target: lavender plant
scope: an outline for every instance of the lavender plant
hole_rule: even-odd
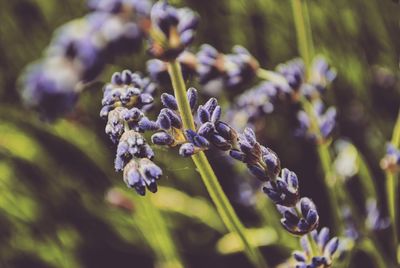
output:
[[[318,232],[320,217],[315,203],[309,197],[301,197],[298,177],[293,171],[281,167],[281,160],[273,150],[259,142],[253,129],[256,121],[274,111],[274,107],[284,102],[298,105],[297,117],[299,126],[295,134],[308,140],[315,144],[324,174],[324,183],[333,220],[333,229],[338,235],[345,231],[356,242],[358,238],[358,231],[365,229],[359,223],[343,225],[342,219],[350,220],[349,214],[354,213],[354,205],[344,183],[337,179],[329,147],[336,120],[336,107],[326,107],[323,97],[336,74],[323,57],[315,57],[307,8],[303,1],[293,0],[294,17],[302,59],[295,59],[279,65],[272,71],[262,69],[259,62],[243,46],[234,46],[231,54],[223,54],[209,44],[203,44],[196,53],[189,52],[199,21],[199,16],[188,8],[175,8],[166,1],[159,1],[153,5],[145,0],[88,1],[92,13],[79,20],[68,23],[58,30],[41,61],[27,68],[22,80],[22,97],[29,106],[39,111],[46,120],[53,120],[71,111],[76,103],[84,85],[95,80],[107,63],[119,54],[139,51],[143,41],[147,41],[149,54],[154,58],[146,62],[150,79],[130,70],[114,73],[110,82],[104,86],[101,104],[100,117],[106,120],[105,132],[116,146],[115,170],[123,173],[122,177],[127,186],[143,196],[147,190],[153,193],[157,192],[157,183],[164,173],[158,164],[153,147],[145,136],[151,132],[151,144],[168,148],[179,147],[179,156],[191,157],[227,229],[239,237],[246,255],[255,267],[268,267],[259,249],[248,238],[244,227],[224,192],[204,152],[211,149],[226,152],[233,159],[246,165],[248,171],[262,183],[262,190],[281,214],[280,222],[288,233],[300,237],[302,252],[297,251],[293,254],[297,267],[331,267],[344,248],[340,246],[338,237],[329,238],[329,228],[324,227]],[[394,247],[397,247],[396,219],[397,179],[400,131],[398,125],[393,140],[386,157],[382,161],[382,168],[387,169],[390,212],[394,233]],[[247,86],[256,80],[261,80],[259,84],[239,95],[224,114],[217,98],[212,97],[200,105],[201,91],[185,85],[184,78],[193,77],[207,92],[216,95],[221,94],[220,88],[232,91]],[[372,231],[388,227],[388,221],[380,215],[376,201],[372,201],[367,205],[366,228]],[[163,92],[159,98],[163,107],[154,118],[150,110],[158,94],[157,89],[172,84],[173,94]]]

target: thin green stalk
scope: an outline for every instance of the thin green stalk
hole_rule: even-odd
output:
[[[366,161],[359,150],[355,147],[354,147],[357,152],[357,161],[359,169],[358,173],[360,176],[361,180],[361,184],[363,188],[363,191],[368,198],[373,198],[377,200],[376,186],[370,169]]]
[[[308,78],[313,56],[314,56],[314,48],[313,44],[308,11],[306,0],[292,0],[292,7],[300,54],[305,63],[307,78]],[[340,219],[340,210],[338,200],[335,189],[333,189],[333,185],[331,165],[332,163],[330,154],[328,149],[324,144],[319,144],[317,147],[318,154],[324,174],[324,183],[328,197],[328,202],[330,202],[330,206],[333,211],[332,216],[335,228],[339,231],[344,230],[342,221]],[[310,119],[310,129],[316,136],[316,140],[321,140],[321,135],[316,116],[311,103],[304,98],[301,101],[304,108]]]
[[[395,252],[398,264],[400,264],[400,257],[398,253],[398,235],[397,231],[398,223],[397,209],[398,195],[398,174],[392,171],[386,171],[386,182],[387,200],[389,209],[389,213],[391,220],[392,224],[393,238],[393,243],[395,248]],[[400,144],[400,110],[393,130],[391,142],[394,147],[398,148]]]
[[[252,246],[245,234],[244,226],[239,219],[223,190],[207,158],[203,152],[200,152],[192,156],[192,158],[199,172],[209,194],[214,203],[221,218],[229,231],[236,234],[241,241],[244,247],[246,255],[255,267],[268,267],[261,254],[258,248]],[[178,105],[179,111],[182,118],[183,124],[186,129],[195,129],[194,119],[186,96],[186,88],[183,79],[180,65],[176,60],[169,63],[168,68]]]
[[[288,84],[287,80],[283,76],[276,72],[267,70],[265,69],[259,68],[257,72],[257,76],[261,79],[262,79],[274,82],[278,84],[286,85]]]
[[[137,200],[136,205],[140,203],[140,207],[144,217],[145,217],[145,221],[141,224],[143,224],[150,230],[146,237],[148,241],[152,246],[153,250],[157,257],[158,263],[157,267],[168,268],[184,268],[182,261],[178,253],[169,230],[166,223],[161,215],[159,210],[154,206],[149,198],[145,198],[149,200]],[[143,228],[140,229],[144,230]]]
[[[366,252],[370,254],[370,256],[373,256],[375,262],[377,266],[377,267],[382,268],[391,267],[387,265],[387,264],[382,256],[379,251],[376,250],[376,246],[372,240],[367,238],[368,239],[364,239],[361,243],[361,248]]]
[[[332,161],[330,153],[327,145],[322,143],[317,143],[317,149],[318,155],[324,175],[324,184],[326,193],[328,196],[327,200],[328,200],[330,208],[332,209],[332,218],[336,231],[340,232],[344,230],[343,222],[340,220],[339,191],[342,191],[341,187],[335,187],[335,180],[331,165],[332,165]],[[315,113],[314,109],[311,104],[307,99],[303,98],[301,101],[305,111],[308,115],[310,119],[310,131],[315,135],[317,141],[322,141],[322,135],[318,124],[318,120]]]
[[[294,19],[297,36],[298,45],[300,54],[304,61],[306,66],[307,74],[310,69],[314,52],[314,48],[313,45],[309,19],[308,12],[307,3],[303,0],[292,0],[292,8]]]
[[[328,197],[328,200],[330,207],[333,211],[331,214],[336,232],[340,233],[340,232],[344,231],[343,221],[340,218],[340,207],[339,202],[338,193],[341,189],[335,187],[335,180],[331,168],[332,161],[330,153],[328,147],[324,144],[317,144],[317,150],[321,165],[324,175],[324,183]]]

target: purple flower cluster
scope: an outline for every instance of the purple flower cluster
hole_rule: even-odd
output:
[[[226,115],[227,121],[231,123],[236,129],[243,129],[247,126],[253,124],[266,115],[272,113],[274,110],[275,104],[279,99],[283,99],[285,96],[281,94],[280,95],[281,91],[277,85],[269,81],[265,81],[252,88],[247,90],[236,98],[233,105],[229,109]]]
[[[100,112],[100,116],[107,119],[105,131],[113,142],[117,144],[117,151],[115,161],[115,171],[123,171],[123,178],[128,187],[133,188],[141,195],[145,194],[146,188],[153,193],[157,191],[157,186],[156,182],[162,175],[162,171],[156,164],[152,162],[155,154],[141,133],[154,127],[143,113],[153,104],[153,99],[152,95],[155,89],[148,79],[142,78],[136,73],[131,73],[128,69],[120,73],[114,73],[110,83],[104,86],[104,90],[102,103],[103,107]]]
[[[52,120],[72,110],[85,83],[92,81],[97,77],[104,67],[106,62],[110,61],[115,55],[134,51],[140,48],[145,33],[142,27],[149,19],[150,6],[148,0],[124,1],[90,1],[89,5],[94,11],[82,18],[74,20],[60,27],[57,31],[43,58],[38,63],[28,67],[22,79],[22,97],[27,105],[39,111],[45,119]]]
[[[159,1],[151,8],[151,17],[152,27],[150,31],[150,53],[155,57],[167,61],[174,59],[189,45],[193,42],[195,35],[195,31],[198,24],[198,16],[193,11],[188,8],[183,8],[177,9],[167,3],[167,1]]]
[[[313,129],[310,117],[305,111],[301,110],[297,113],[297,118],[299,122],[299,126],[295,133],[297,135],[314,141],[317,143],[322,143],[328,139],[334,128],[336,120],[336,110],[333,106],[324,111],[324,106],[322,102],[317,100],[312,103],[313,109],[313,113],[315,117],[318,129]]]
[[[326,90],[329,84],[335,79],[336,75],[335,70],[330,67],[324,58],[320,57],[316,57],[313,62],[308,77],[306,74],[305,67],[304,63],[302,59],[294,59],[289,61],[285,63],[279,64],[276,69],[276,72],[284,77],[290,87],[291,91],[291,96],[293,100],[297,101],[303,96],[309,99],[318,99]]]
[[[318,57],[314,60],[308,79],[305,73],[305,67],[302,59],[295,59],[283,64],[278,65],[275,72],[270,72],[271,81],[263,81],[258,85],[246,91],[237,97],[228,112],[228,121],[235,125],[239,129],[244,128],[246,125],[254,123],[265,115],[273,112],[275,106],[280,102],[310,102],[313,107],[313,116],[314,118],[310,119],[310,114],[301,109],[298,113],[299,128],[295,134],[321,143],[325,141],[333,131],[335,125],[336,113],[335,108],[331,107],[325,110],[324,104],[321,99],[321,95],[336,76],[335,72],[326,62],[323,58]],[[311,120],[317,121],[318,128],[312,127]]]
[[[254,132],[250,129],[246,128],[243,134],[239,136],[238,140],[239,148],[230,151],[230,156],[247,164],[250,172],[260,180],[265,182],[263,190],[270,199],[276,204],[279,211],[282,215],[281,223],[286,230],[292,234],[301,235],[305,234],[317,228],[319,221],[319,216],[315,205],[310,198],[300,198],[298,180],[296,174],[286,169],[281,170],[279,157],[273,151],[259,144],[256,139]],[[277,176],[281,173],[281,177]]]
[[[324,268],[331,267],[333,255],[337,252],[339,245],[339,241],[337,237],[329,239],[329,229],[325,227],[320,230],[319,234],[315,229],[311,234],[312,240],[308,240],[306,236],[301,238],[301,245],[304,251],[295,251],[293,255],[297,262],[296,268]],[[318,252],[313,252],[314,247],[317,251]],[[315,247],[314,246],[309,243],[314,243]]]
[[[215,95],[215,91],[221,88],[235,89],[249,83],[256,75],[259,65],[256,59],[242,46],[234,46],[231,54],[225,55],[219,52],[213,47],[207,44],[203,44],[196,55],[186,51],[179,50],[180,55],[176,57],[175,53],[171,52],[182,65],[183,73],[185,77],[189,75],[198,77],[199,83],[205,87],[205,90],[212,91]],[[170,82],[167,72],[166,63],[152,59],[147,64],[148,70],[154,80],[163,85]],[[216,84],[219,88],[213,91]]]
[[[308,198],[300,198],[297,175],[287,169],[281,170],[280,161],[277,155],[270,149],[257,142],[255,134],[252,129],[246,128],[241,135],[228,124],[220,120],[222,111],[215,98],[211,98],[205,103],[196,108],[197,100],[197,91],[193,88],[189,88],[186,95],[195,119],[195,129],[184,129],[175,96],[166,93],[162,94],[161,99],[164,107],[159,114],[157,120],[150,124],[155,126],[152,131],[159,127],[160,131],[152,135],[152,142],[158,145],[171,146],[180,145],[179,154],[185,157],[207,150],[212,145],[223,151],[228,151],[231,157],[246,164],[249,170],[256,178],[265,183],[263,190],[266,194],[277,206],[283,217],[281,221],[286,230],[297,235],[303,235],[317,228],[319,220],[318,213],[314,203]]]
[[[383,230],[389,227],[390,225],[390,220],[388,217],[384,217],[378,207],[377,201],[373,198],[369,198],[366,203],[366,208],[367,216],[365,221],[366,227],[370,230],[376,231]]]
[[[203,44],[197,54],[199,83],[205,86],[210,83],[218,80],[222,82],[222,86],[229,89],[233,89],[244,85],[250,82],[256,75],[259,65],[258,61],[250,54],[248,50],[241,46],[234,46],[232,50],[232,54],[225,55],[219,52],[213,47],[207,44]]]
[[[182,120],[178,110],[177,102],[174,96],[166,93],[162,94],[161,99],[164,107],[159,114],[156,122],[160,127],[160,131],[156,133],[151,137],[154,144],[173,146],[180,145],[179,154],[185,157],[190,156],[200,151],[208,150],[211,145],[225,151],[231,149],[231,144],[234,139],[234,134],[232,129],[226,124],[220,120],[221,112],[221,108],[215,98],[210,98],[205,104],[197,106],[197,90],[193,88],[189,88],[187,92],[187,96],[192,112],[194,115],[196,128],[195,130],[183,128]]]

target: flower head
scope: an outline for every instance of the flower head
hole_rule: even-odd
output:
[[[325,227],[320,230],[319,234],[316,230],[311,232],[312,242],[304,235],[301,239],[301,245],[304,251],[295,251],[293,255],[297,262],[296,268],[324,268],[331,267],[334,256],[338,249],[339,245],[339,241],[337,237],[329,239],[329,229]],[[318,252],[313,253],[312,246],[310,243],[314,243],[316,248]]]
[[[104,118],[108,116],[109,111],[117,107],[122,106],[128,108],[136,107],[145,111],[150,108],[153,102],[153,94],[155,90],[155,85],[147,78],[142,78],[139,74],[130,72],[129,70],[125,70],[122,72],[117,72],[112,75],[111,83],[106,84],[103,90],[102,108],[100,114],[100,116]]]
[[[152,160],[154,157],[154,152],[147,142],[142,133],[149,130],[158,130],[160,125],[150,120],[145,116],[145,112],[153,101],[154,86],[146,79],[140,77],[137,73],[133,73],[128,70],[114,73],[110,83],[105,85],[102,103],[103,107],[99,115],[107,120],[105,131],[113,142],[117,144],[116,156],[114,164],[116,171],[123,171],[123,178],[128,187],[135,189],[138,194],[144,195],[147,189],[153,193],[157,191],[157,186],[156,182],[162,175],[162,171]]]
[[[329,137],[333,131],[336,124],[336,111],[335,107],[329,107],[324,113],[324,105],[319,101],[313,101],[313,112],[315,116],[318,129],[312,126],[311,120],[309,116],[306,112],[302,110],[298,112],[297,117],[299,122],[299,126],[295,133],[297,136],[301,136],[314,141],[318,143],[324,143]]]
[[[274,181],[269,181],[264,185],[263,190],[273,202],[277,204],[282,205],[289,207],[296,205],[300,197],[299,192],[299,188],[297,175],[293,172],[285,168],[281,172],[281,177],[279,177]]]
[[[124,168],[124,180],[128,187],[135,189],[137,193],[141,195],[145,195],[146,187],[149,191],[154,193],[157,192],[157,186],[156,181],[159,180],[162,175],[162,170],[150,160],[146,158],[142,158],[138,160],[134,159],[127,163],[127,164]]]
[[[153,5],[151,12],[151,17],[152,27],[150,33],[151,40],[150,41],[150,53],[157,58],[167,61],[177,58],[183,50],[193,42],[198,22],[198,18],[193,11],[188,8],[183,8],[177,9],[168,4],[167,1],[160,1]]]
[[[234,158],[247,164],[250,172],[262,181],[274,180],[280,172],[280,161],[276,154],[270,149],[261,145],[257,142],[255,134],[253,130],[249,128],[246,128],[243,133],[244,134],[239,135],[238,142],[239,145],[237,149],[232,149],[230,152],[230,156]]]
[[[75,70],[69,66],[67,62],[62,58],[53,58],[43,62],[29,66],[21,80],[21,95],[24,102],[30,107],[38,111],[43,118],[51,121],[71,111],[77,102],[79,94],[79,89],[76,87],[79,81],[79,77]]]
[[[259,67],[257,60],[250,54],[248,50],[241,46],[234,46],[231,54],[224,55],[208,44],[201,45],[200,51],[197,53],[198,63],[198,70],[199,80],[201,84],[206,85],[216,80],[221,80],[224,87],[231,89],[234,89],[244,85],[254,78]]]
[[[312,231],[318,227],[319,220],[319,216],[315,205],[311,199],[304,197],[297,203],[295,207],[288,207],[281,205],[277,205],[278,210],[279,210],[283,217],[281,220],[283,227],[289,232],[296,235],[303,235]]]

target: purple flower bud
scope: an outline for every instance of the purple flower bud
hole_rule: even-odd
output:
[[[169,109],[165,108],[160,111],[164,113],[169,117],[172,126],[179,129],[183,126],[180,116],[173,111]]]
[[[232,146],[226,139],[219,135],[215,134],[209,136],[211,143],[219,149],[225,151],[231,150]]]
[[[209,147],[209,143],[207,139],[202,136],[198,135],[195,135],[193,139],[193,144],[197,147],[203,148],[207,148]]]
[[[161,99],[162,103],[165,107],[170,109],[176,111],[178,110],[178,106],[176,100],[174,96],[166,93],[164,93],[161,95]]]
[[[198,121],[199,120],[201,124],[203,124],[210,121],[210,114],[201,104],[198,108],[197,113],[198,117]]]
[[[144,132],[145,131],[154,131],[159,130],[160,127],[158,123],[154,121],[149,120],[147,117],[143,117],[139,122],[139,129]]]
[[[242,152],[238,150],[230,150],[229,153],[230,156],[235,159],[239,161],[244,162],[245,158],[245,154]]]
[[[191,87],[187,90],[187,98],[192,111],[194,110],[197,103],[198,96],[197,91],[195,88]]]
[[[217,105],[214,110],[212,114],[211,115],[211,122],[215,123],[219,121],[221,116],[221,107],[218,105]]]
[[[268,179],[267,174],[266,174],[264,169],[257,165],[248,165],[248,168],[251,173],[257,178],[262,181],[267,181]]]
[[[111,83],[115,84],[116,85],[122,85],[123,83],[123,81],[120,73],[118,72],[117,72],[113,74],[111,79]]]
[[[199,135],[201,135],[205,137],[209,137],[214,131],[214,125],[210,122],[205,122],[207,123],[203,123],[199,128],[198,131],[197,131]]]
[[[218,105],[218,102],[216,98],[210,98],[203,106],[203,107],[209,114],[209,115],[213,114],[213,113],[215,109]]]
[[[326,244],[324,254],[326,256],[331,256],[337,251],[339,244],[339,239],[336,237],[334,237]]]
[[[157,121],[161,128],[165,130],[167,130],[171,128],[171,121],[168,116],[164,113],[160,113],[158,116],[158,117]]]
[[[195,148],[194,144],[190,143],[186,143],[182,145],[181,146],[179,150],[179,153],[181,156],[186,157],[192,156],[195,152]]]
[[[157,145],[170,145],[174,143],[174,140],[172,136],[165,132],[159,132],[154,134],[153,134],[151,138],[152,142],[153,143]]]

